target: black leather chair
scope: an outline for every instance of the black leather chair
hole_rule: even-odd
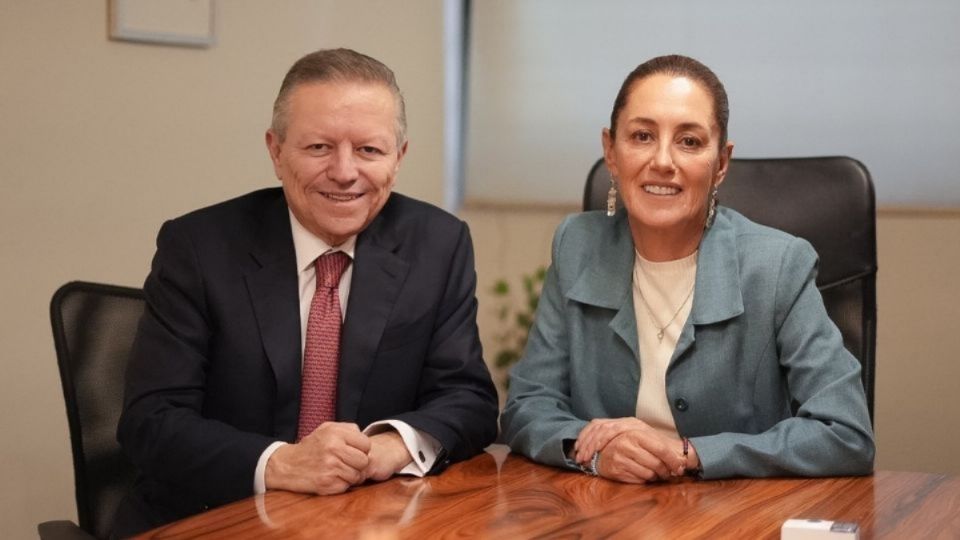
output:
[[[138,289],[83,282],[71,282],[58,289],[51,300],[51,320],[69,427],[74,465],[76,502],[79,526],[69,521],[49,521],[37,525],[41,538],[107,538],[115,512],[122,498],[134,481],[135,469],[122,453],[116,439],[117,424],[122,409],[124,374],[139,320],[144,309],[143,293]]]
[[[849,157],[812,157],[808,158],[732,159],[726,179],[719,189],[720,204],[734,209],[756,222],[782,230],[805,239],[813,245],[820,258],[817,282],[829,314],[842,333],[846,348],[861,362],[863,382],[871,418],[873,418],[874,396],[876,329],[876,275],[877,271],[875,197],[870,174],[862,163]],[[588,175],[583,200],[583,210],[605,209],[610,177],[602,159],[595,163]]]

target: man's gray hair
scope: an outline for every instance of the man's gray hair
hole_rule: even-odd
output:
[[[346,48],[320,50],[307,54],[294,63],[285,76],[274,104],[271,128],[281,141],[285,140],[289,109],[289,96],[297,86],[308,83],[323,82],[359,82],[384,84],[395,97],[397,112],[396,139],[399,148],[406,140],[406,125],[405,104],[393,71],[381,62],[371,57]]]

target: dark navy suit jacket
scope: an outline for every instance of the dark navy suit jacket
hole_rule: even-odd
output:
[[[147,304],[128,368],[124,407],[117,438],[141,475],[119,509],[114,534],[126,535],[252,495],[255,464],[271,442],[295,440],[300,400],[301,349],[297,271],[287,206],[281,188],[258,191],[169,221],[161,227],[151,271],[144,286]],[[342,333],[337,420],[365,425],[386,418],[401,420],[437,439],[444,448],[432,472],[478,453],[497,436],[497,396],[484,363],[476,325],[475,275],[472,244],[466,224],[440,209],[394,193],[374,221],[358,235],[350,295]]]

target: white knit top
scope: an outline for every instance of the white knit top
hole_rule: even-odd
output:
[[[636,416],[663,434],[674,438],[678,436],[666,393],[665,374],[683,327],[693,305],[693,290],[696,274],[697,251],[685,258],[666,262],[649,262],[636,252],[633,282],[633,297],[639,341],[640,383],[636,407]],[[662,327],[663,331],[662,340],[657,337]]]

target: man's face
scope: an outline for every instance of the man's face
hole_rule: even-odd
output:
[[[394,96],[387,86],[375,83],[357,82],[318,82],[302,84],[293,89],[288,98],[285,138],[281,141],[279,134],[269,130],[266,135],[266,142],[277,176],[281,180],[286,200],[296,219],[308,230],[332,246],[338,246],[351,236],[359,233],[374,219],[388,199],[406,149],[406,142],[400,147],[397,138],[397,104]]]

